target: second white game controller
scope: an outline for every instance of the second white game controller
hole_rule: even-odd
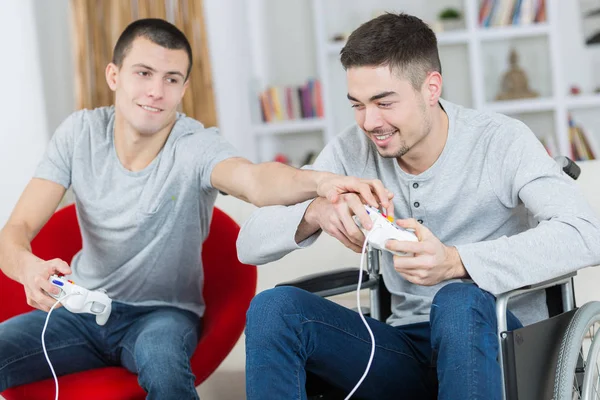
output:
[[[371,230],[365,230],[357,216],[353,216],[354,220],[364,233],[372,247],[380,250],[389,252],[395,255],[402,256],[412,256],[412,253],[397,252],[390,250],[385,247],[387,241],[389,240],[408,241],[417,242],[418,238],[412,231],[404,229],[393,222],[393,217],[384,215],[378,210],[365,204],[365,208],[370,217],[373,224]]]
[[[110,315],[112,308],[112,301],[108,295],[102,290],[88,290],[63,277],[52,275],[49,279],[50,283],[62,290],[58,295],[49,294],[54,298],[58,300],[70,294],[62,303],[67,310],[73,313],[90,313],[96,315],[96,321],[98,325],[104,325],[107,321]]]

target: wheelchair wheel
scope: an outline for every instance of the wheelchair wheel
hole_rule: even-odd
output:
[[[577,310],[565,333],[558,356],[553,400],[570,400],[579,399],[583,400],[600,399],[600,302],[588,302]]]

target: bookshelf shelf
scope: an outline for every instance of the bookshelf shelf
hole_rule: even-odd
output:
[[[552,98],[534,98],[530,99],[511,100],[490,102],[486,103],[482,108],[500,113],[509,114],[515,114],[535,112],[545,112],[554,110],[555,106],[555,100]]]
[[[547,36],[550,32],[550,25],[547,23],[537,23],[533,24],[520,26],[506,26],[486,28],[478,27],[479,33],[481,41],[503,40],[521,38],[540,36]]]
[[[589,95],[571,96],[567,98],[566,102],[567,108],[572,109],[591,108],[600,106],[600,93],[595,95]]]
[[[324,118],[305,118],[307,119],[290,120],[259,124],[253,125],[253,131],[255,135],[265,136],[268,135],[282,135],[294,133],[310,132],[324,130],[326,127],[326,122]]]
[[[469,40],[469,32],[466,30],[457,30],[455,31],[448,31],[436,33],[436,36],[438,41],[438,45],[446,45],[467,44]],[[344,46],[346,41],[338,41],[336,42],[329,42],[326,46],[326,53],[334,55],[338,55]]]

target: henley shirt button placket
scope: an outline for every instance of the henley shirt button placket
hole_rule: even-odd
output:
[[[413,189],[415,189],[419,188],[419,183],[415,182],[413,182],[412,185]],[[420,207],[420,203],[418,202],[414,202],[413,205],[415,208],[419,208]],[[423,219],[420,219],[420,218],[416,220],[421,224],[423,223]]]

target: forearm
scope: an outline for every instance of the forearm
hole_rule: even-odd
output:
[[[0,232],[0,268],[5,275],[16,281],[21,282],[21,273],[25,264],[30,260],[39,260],[36,256],[32,254],[28,232],[25,226],[19,225],[13,225],[7,224]]]
[[[245,222],[242,226],[237,241],[237,248],[238,258],[244,263],[256,265],[260,265],[277,260],[294,250],[301,248],[295,240],[295,234],[309,204],[309,200],[296,205],[287,207],[281,206],[266,207],[257,209]],[[307,246],[311,243],[303,243],[302,246]]]
[[[495,240],[456,246],[467,271],[474,281],[483,289],[495,294],[503,293],[530,284],[541,282],[589,266],[600,264],[600,228],[596,222],[579,218],[572,217],[564,220],[547,221],[528,231],[509,237],[502,237]]]
[[[304,170],[293,168],[278,162],[271,162],[253,165],[252,182],[252,189],[248,192],[247,197],[250,202],[260,207],[264,206],[281,204],[286,205],[296,204],[317,197],[317,188],[322,179],[333,177],[332,173],[309,170]]]

